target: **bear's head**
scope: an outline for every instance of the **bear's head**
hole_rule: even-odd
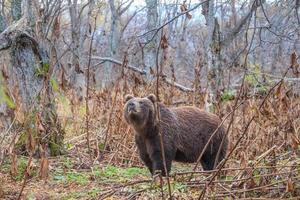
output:
[[[140,130],[146,128],[146,127],[150,122],[152,126],[154,123],[155,125],[155,120],[156,116],[155,109],[156,96],[154,94],[150,94],[149,96],[143,98],[135,97],[131,95],[127,95],[125,96],[124,117],[127,123],[134,127],[135,129]]]

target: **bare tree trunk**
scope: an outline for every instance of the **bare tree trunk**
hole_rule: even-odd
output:
[[[146,0],[147,14],[147,30],[149,31],[155,28],[157,28],[156,27],[158,23],[158,13],[157,9],[158,5],[158,1],[156,0]],[[155,65],[156,53],[157,44],[158,42],[158,38],[156,35],[148,45],[147,44],[145,55],[145,66],[152,67],[152,69]],[[149,40],[152,38],[152,34],[149,34],[149,37],[146,39]],[[148,68],[144,69],[148,72],[149,72],[150,68]]]
[[[130,7],[133,2],[133,0],[130,1],[129,3],[127,2],[116,7],[116,3],[115,0],[109,0],[110,11],[111,15],[110,34],[110,46],[109,50],[108,55],[109,56],[113,58],[120,59],[120,53],[121,55],[120,48],[120,41],[122,33],[121,30],[121,17],[124,13]],[[115,68],[113,63],[107,62],[104,66],[104,71],[105,75],[103,80],[102,83],[102,87],[109,87],[112,82],[113,84],[113,82],[120,73],[121,72],[119,67]]]
[[[203,14],[206,20],[206,24],[208,28],[208,39],[206,44],[207,54],[208,75],[207,98],[205,102],[205,106],[206,110],[210,110],[213,104],[216,106],[220,99],[220,91],[222,71],[221,68],[221,61],[220,52],[222,48],[232,42],[237,35],[242,29],[242,28],[251,17],[253,12],[265,2],[264,0],[260,1],[254,0],[248,13],[243,17],[239,21],[236,26],[231,29],[233,30],[227,31],[226,35],[222,38],[224,38],[221,42],[220,37],[221,33],[219,24],[214,14],[215,10],[214,0],[212,0],[203,4],[202,9],[203,7]]]
[[[108,56],[119,59],[119,49],[121,24],[120,19],[120,14],[117,9],[114,0],[109,0],[110,12],[111,16],[110,31],[110,39],[109,52],[107,52]],[[113,70],[117,70],[119,69],[114,69],[114,64],[109,62],[108,62],[104,64],[104,74],[105,74],[104,78],[102,82],[102,87],[108,87],[113,81],[117,73],[118,72]]]
[[[236,26],[237,22],[237,18],[236,5],[236,0],[231,0],[231,6],[232,14],[231,18],[233,18],[231,20],[233,25]]]
[[[71,22],[71,51],[72,53],[70,65],[71,66],[70,73],[70,85],[71,85],[74,90],[75,88],[76,97],[80,100],[82,100],[84,95],[85,95],[85,78],[84,71],[82,68],[82,60],[80,55],[82,54],[83,50],[81,45],[81,36],[82,38],[81,26],[82,26],[79,9],[79,4],[77,0],[68,0],[70,18]]]
[[[120,16],[115,6],[115,1],[113,0],[109,0],[110,7],[111,11],[111,25],[110,29],[111,33],[110,38],[111,39],[110,44],[110,56],[114,57],[114,56],[118,55],[119,42],[120,38]]]
[[[18,124],[22,126],[23,130],[18,143],[23,149],[26,141],[24,138],[28,138],[28,143],[35,144],[31,150],[37,150],[41,144],[48,153],[54,156],[59,155],[63,152],[63,144],[64,132],[61,127],[57,116],[53,98],[52,89],[50,85],[50,77],[53,67],[49,65],[49,59],[48,54],[38,42],[34,27],[36,18],[37,17],[35,8],[32,4],[32,1],[26,1],[22,9],[23,13],[22,17],[0,34],[0,59],[0,63],[4,63],[0,67],[6,84],[1,86],[7,91],[7,95],[13,102],[13,108],[15,120],[14,125]],[[11,127],[4,127],[6,131]],[[8,102],[1,102],[1,104],[6,103]],[[31,142],[33,137],[34,143]]]
[[[220,96],[220,92],[219,90],[221,82],[220,77],[221,79],[219,72],[220,74],[221,69],[220,52],[221,48],[220,43],[220,27],[218,22],[214,15],[215,10],[214,6],[214,1],[212,0],[203,5],[203,13],[206,19],[206,23],[208,27],[208,39],[206,44],[207,52],[207,59],[208,75],[207,94],[208,92],[207,98],[205,102],[205,109],[209,111],[212,107],[212,105],[216,105],[218,101]]]

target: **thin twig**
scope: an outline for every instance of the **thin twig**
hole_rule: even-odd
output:
[[[248,122],[244,130],[244,131],[241,136],[240,136],[232,149],[226,157],[219,167],[217,172],[213,175],[210,181],[205,187],[202,191],[198,199],[202,199],[203,198],[207,187],[213,182],[214,178],[218,175],[225,164],[228,160],[229,158],[237,147],[240,142],[248,132],[248,130],[252,122],[256,116],[254,115]],[[282,79],[273,86],[269,91],[258,108],[259,112],[265,103],[267,99],[271,93],[277,86],[281,85],[284,79],[284,78],[287,74],[291,68],[292,67],[289,67],[284,74]]]
[[[161,120],[159,105],[158,107],[159,95],[159,73],[160,75],[159,68],[159,55],[160,45],[162,38],[163,32],[162,30],[161,37],[160,42],[159,42],[156,55],[156,73],[157,77],[156,82],[156,94],[157,100],[155,104],[158,122],[157,126],[158,126],[159,137],[160,139],[161,152],[163,160],[164,168],[167,181],[168,186],[168,190],[170,199],[172,199],[172,194],[170,182],[169,178],[169,174],[166,163],[165,152],[162,133],[161,131],[160,124],[160,118]],[[162,181],[161,182],[162,184]]]

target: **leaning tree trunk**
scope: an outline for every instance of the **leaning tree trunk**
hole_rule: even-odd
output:
[[[63,143],[64,133],[57,118],[50,82],[50,76],[52,68],[49,64],[49,58],[47,52],[41,48],[34,32],[28,25],[25,18],[21,19],[5,30],[0,36],[0,67],[2,80],[1,85],[5,101],[0,102],[2,109],[0,115],[2,126],[6,134],[12,124],[22,129],[19,132],[17,145],[21,148],[27,147],[27,153],[35,153],[41,147],[52,156],[59,155],[63,152]],[[6,137],[5,135],[0,135],[0,139]],[[9,116],[7,113],[11,113]]]

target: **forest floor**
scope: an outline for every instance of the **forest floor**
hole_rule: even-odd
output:
[[[26,182],[21,199],[63,199],[67,200],[74,199],[114,199],[118,198],[125,199],[134,199],[142,194],[147,199],[155,199],[161,196],[160,179],[153,180],[148,170],[144,167],[120,167],[111,165],[103,166],[96,164],[88,169],[82,169],[86,166],[77,166],[78,162],[75,157],[63,156],[59,158],[50,159],[50,167],[47,179],[42,181],[37,175],[39,162],[33,158],[30,176]],[[22,157],[17,160],[17,168],[18,174],[13,179],[10,174],[11,162],[5,162],[0,171],[2,190],[0,193],[0,199],[17,199],[24,183],[23,178],[28,162],[28,158]],[[181,199],[188,198],[192,191],[187,194],[187,186],[174,178],[170,178],[173,197],[177,199],[176,196]],[[192,171],[191,165],[174,163],[172,171]],[[165,183],[162,190],[167,196],[167,189]],[[193,195],[200,195],[196,188]]]
[[[59,116],[63,127],[66,131],[65,144],[66,154],[58,157],[47,157],[47,164],[42,167],[40,158],[33,158],[31,163],[29,157],[18,155],[7,157],[0,167],[0,199],[17,199],[20,193],[23,200],[58,199],[66,200],[73,199],[163,199],[169,198],[169,188],[166,179],[157,178],[153,181],[151,175],[139,159],[132,131],[122,118],[123,106],[123,95],[118,88],[114,91],[95,94],[90,109],[90,117],[89,128],[91,147],[90,154],[87,145],[86,112],[84,104],[77,106],[62,98],[58,105]],[[289,95],[289,88],[283,84],[275,90],[262,107],[260,106],[262,99],[256,98],[250,98],[246,101],[236,111],[229,134],[229,145],[228,152],[233,152],[218,175],[216,171],[205,172],[199,167],[191,174],[195,164],[189,164],[173,163],[170,179],[170,186],[173,199],[199,199],[201,192],[205,191],[205,199],[300,199],[300,98]],[[233,102],[222,102],[221,116],[226,116],[233,108]],[[193,96],[181,96],[177,93],[187,104],[191,105]],[[166,91],[165,102],[170,99]],[[47,178],[40,178],[46,174]],[[228,119],[224,125],[228,125]],[[25,183],[23,177],[27,177]]]
[[[77,156],[64,156],[49,159],[49,170],[47,179],[43,180],[38,177],[39,171],[39,161],[34,158],[31,166],[31,170],[25,185],[24,184],[24,173],[26,169],[28,161],[28,157],[19,157],[17,161],[17,175],[13,177],[10,175],[12,163],[8,160],[3,164],[0,170],[0,179],[1,183],[0,192],[0,199],[17,199],[21,191],[23,186],[25,186],[22,192],[21,199],[27,200],[54,199],[68,200],[73,199],[161,199],[163,190],[164,197],[168,197],[168,190],[166,179],[163,179],[164,184],[161,186],[159,178],[154,181],[145,167],[141,166],[124,167],[97,163],[91,166],[86,162],[82,162]],[[245,176],[245,180],[237,184],[237,174],[243,174],[248,171],[244,170],[238,172],[239,168],[231,168],[229,173],[225,176],[222,175],[217,177],[215,184],[219,184],[227,193],[218,189],[212,193],[217,195],[208,197],[208,199],[232,199],[241,198],[241,193],[247,194],[247,199],[266,199],[271,196],[283,199],[299,199],[300,189],[300,159],[295,157],[290,154],[286,154],[285,158],[276,167],[276,173],[266,171],[268,166],[258,167],[257,165],[250,178]],[[183,164],[175,162],[173,166],[170,181],[172,195],[173,199],[197,199],[204,186],[200,182],[205,183],[210,174],[206,173],[197,174],[190,180],[187,172],[192,171],[193,164]],[[267,187],[261,187],[261,185],[265,185],[268,179]],[[286,175],[291,178],[282,178]],[[263,194],[268,195],[263,198]]]

